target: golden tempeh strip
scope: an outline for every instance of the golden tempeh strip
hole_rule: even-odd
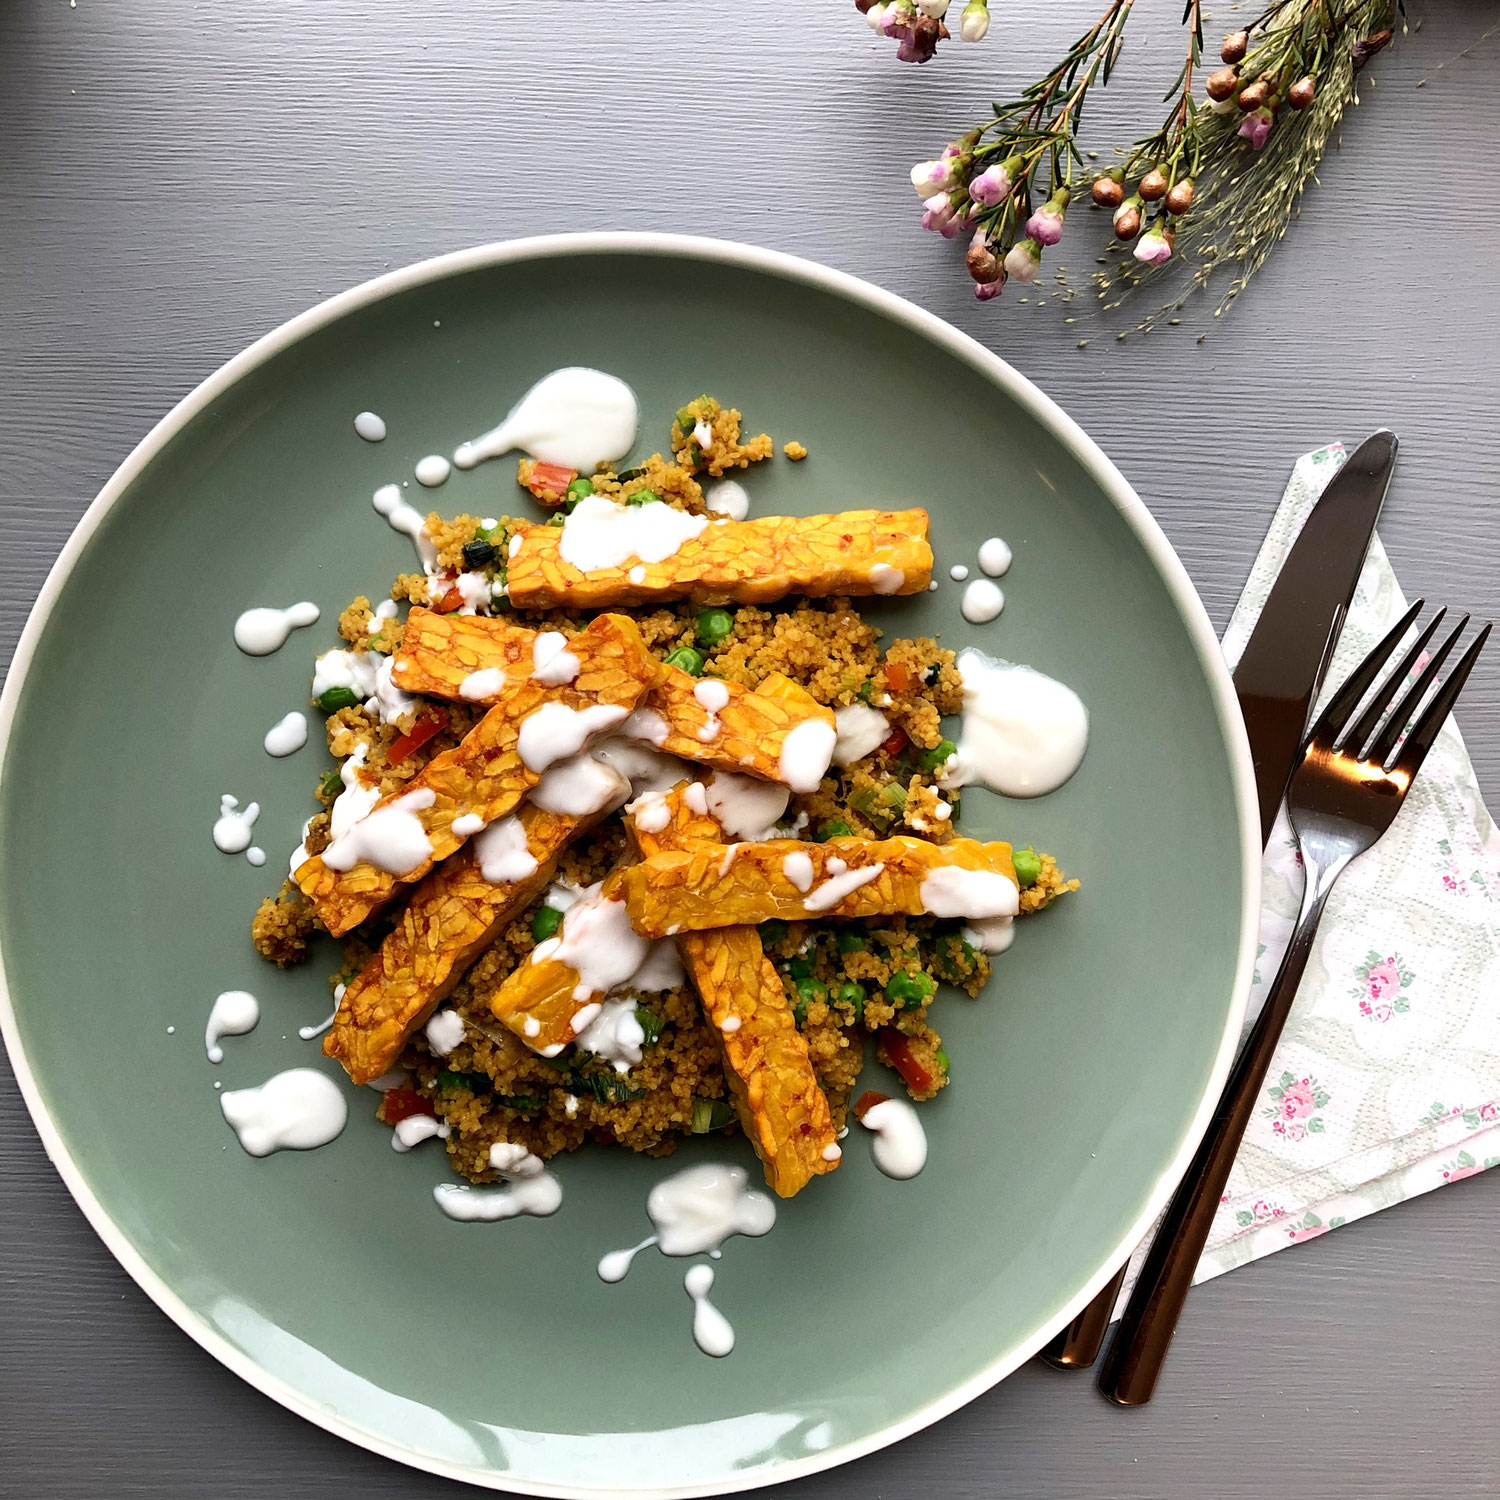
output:
[[[763,1163],[767,1182],[780,1197],[792,1197],[814,1176],[834,1170],[840,1157],[826,1096],[817,1082],[803,1037],[798,1030],[777,971],[764,954],[756,928],[741,926],[678,935],[675,941],[721,1044],[724,1069],[745,1133]],[[722,831],[712,815],[696,813],[684,802],[680,786],[666,796],[671,821],[660,832],[647,832],[626,819],[643,856],[722,839]]]
[[[959,838],[941,846],[906,836],[880,841],[838,837],[820,844],[783,840],[735,845],[705,844],[689,850],[661,852],[620,874],[631,922],[637,932],[649,936],[781,919],[856,918],[899,914],[920,915],[928,911],[920,892],[925,878],[945,868],[997,873],[1015,883],[1010,844]],[[835,901],[818,899],[825,880],[881,865],[876,875]],[[803,859],[811,877],[803,890],[786,872],[788,855]],[[834,859],[843,862],[846,872],[828,870]]]
[[[629,712],[659,675],[659,664],[649,656],[635,624],[626,617],[601,614],[569,644],[581,667],[577,678],[562,686],[547,686],[527,678],[485,715],[458,746],[435,757],[415,778],[377,804],[370,817],[415,792],[433,794],[430,806],[408,808],[419,821],[431,852],[408,871],[396,874],[363,859],[344,872],[330,868],[320,853],[298,867],[293,879],[311,900],[328,931],[336,936],[347,932],[390,899],[402,885],[416,881],[462,846],[466,837],[452,831],[454,819],[473,816],[488,824],[510,812],[541,776],[522,761],[517,744],[523,721],[545,703],[557,703],[574,710],[603,705]]]
[[[817,703],[806,691],[781,674],[770,675],[754,691],[736,682],[722,682],[729,701],[717,715],[719,730],[708,742],[699,737],[711,714],[694,695],[700,680],[674,666],[664,666],[661,680],[644,695],[640,707],[664,721],[661,737],[650,741],[665,752],[699,763],[779,781],[781,748],[790,730],[812,718],[833,726],[833,711]],[[393,668],[393,683],[404,691],[457,701],[497,701],[530,675],[535,633],[504,620],[479,616],[441,615],[422,609],[412,609]],[[494,692],[476,700],[465,700],[461,684],[474,673],[491,668],[506,674]]]
[[[515,608],[620,607],[686,598],[703,603],[767,603],[794,592],[803,596],[909,594],[927,590],[933,562],[925,509],[894,512],[864,510],[809,517],[767,517],[739,522],[711,522],[663,561],[648,564],[629,559],[624,566],[582,572],[561,556],[563,528],[534,525],[519,530],[520,545],[508,561],[508,594]]]
[[[581,817],[548,812],[526,802],[515,815],[525,832],[528,852],[538,862],[535,872],[521,881],[491,882],[484,877],[471,845],[428,873],[377,952],[346,988],[323,1046],[325,1055],[339,1059],[354,1083],[365,1084],[393,1068],[407,1041],[451,991],[468,967],[516,915],[523,911],[550,882],[561,853],[575,837],[601,820],[604,811]]]
[[[578,971],[565,962],[550,956],[536,956],[545,949],[542,945],[510,972],[487,997],[492,1014],[532,1049],[544,1055],[555,1055],[563,1046],[574,1041],[579,1029],[572,1025],[577,1014],[605,998],[601,993],[591,991],[574,998],[582,982]],[[621,872],[617,871],[606,879],[598,896],[601,901],[622,900],[619,883]]]

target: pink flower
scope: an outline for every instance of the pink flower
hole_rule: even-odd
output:
[[[1327,1233],[1329,1227],[1326,1223],[1314,1226],[1301,1228],[1293,1227],[1287,1230],[1289,1240],[1293,1243],[1303,1242]]]
[[[1269,109],[1262,107],[1245,114],[1236,133],[1240,137],[1248,140],[1254,149],[1258,151],[1263,148],[1272,128],[1274,117]]]
[[[1004,162],[988,167],[971,179],[968,190],[972,200],[983,207],[990,208],[999,204],[1010,194],[1014,184]]]
[[[986,283],[976,283],[974,290],[974,294],[977,299],[982,301],[989,300],[1000,295],[1004,284],[1004,278],[995,281]]]
[[[953,219],[954,214],[953,205],[946,193],[937,193],[925,200],[923,204],[924,211],[921,221],[921,227],[925,230],[944,233],[947,238],[947,227]]]
[[[1497,1108],[1495,1104],[1491,1103],[1487,1103],[1479,1106],[1478,1112],[1481,1119],[1487,1121],[1494,1121],[1497,1117]]]
[[[1173,235],[1157,220],[1137,241],[1134,251],[1135,258],[1142,262],[1153,265],[1159,265],[1171,257],[1173,246]]]
[[[1483,1169],[1478,1163],[1466,1166],[1458,1166],[1443,1172],[1444,1179],[1449,1182],[1453,1182],[1476,1175]]]
[[[1030,216],[1026,223],[1026,233],[1044,246],[1056,245],[1061,239],[1064,221],[1063,211],[1050,201]]]
[[[1367,977],[1367,988],[1371,999],[1375,1001],[1384,1000],[1387,996],[1398,992],[1401,986],[1400,973],[1393,957],[1388,956],[1378,964],[1372,967]]]
[[[1305,1078],[1284,1088],[1280,1103],[1281,1117],[1286,1120],[1294,1120],[1308,1118],[1315,1112],[1315,1098],[1309,1079]]]
[[[917,194],[925,200],[951,186],[953,179],[952,170],[949,159],[939,158],[918,163],[911,169],[910,177]]]
[[[1009,277],[1023,284],[1034,282],[1040,268],[1040,247],[1034,239],[1027,238],[1018,241],[1005,256],[1004,269]]]

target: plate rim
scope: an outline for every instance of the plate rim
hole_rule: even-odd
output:
[[[1151,1227],[1190,1160],[1228,1075],[1247,1006],[1258,930],[1260,873],[1259,822],[1250,749],[1226,664],[1204,605],[1175,550],[1143,501],[1105,453],[1061,407],[1003,358],[932,312],[861,277],[798,256],[731,240],[664,232],[588,231],[515,238],[446,252],[374,277],[322,300],[257,339],[194,387],[142,437],[89,504],[47,574],[17,642],[0,697],[0,793],[15,719],[35,651],[64,584],[90,539],[149,462],[197,415],[255,368],[340,318],[408,290],[497,265],[578,255],[634,254],[696,259],[750,269],[827,292],[912,330],[984,376],[1049,430],[1097,482],[1146,550],[1187,632],[1204,675],[1227,754],[1238,822],[1242,892],[1238,954],[1223,1035],[1202,1097],[1169,1165],[1149,1188],[1144,1209],[1118,1245],[1057,1316],[1034,1328],[971,1376],[901,1419],[853,1442],[721,1481],[629,1490],[572,1485],[453,1463],[422,1453],[323,1408],[230,1343],[151,1268],[99,1202],[48,1111],[22,1043],[0,950],[0,1030],[22,1095],[46,1152],[94,1232],[143,1292],[189,1337],[222,1365],[286,1409],[348,1442],[413,1468],[486,1488],[567,1500],[597,1500],[606,1495],[655,1495],[674,1500],[747,1491],[825,1471],[892,1445],[968,1404],[1028,1361],[1098,1293]]]

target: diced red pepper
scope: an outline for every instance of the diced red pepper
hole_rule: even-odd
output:
[[[906,1036],[895,1028],[887,1027],[880,1031],[878,1038],[883,1047],[886,1058],[913,1091],[920,1094],[931,1089],[935,1081],[934,1075],[918,1061]]]
[[[530,465],[521,482],[538,501],[557,503],[566,495],[569,486],[578,476],[578,471],[558,464],[542,461],[536,461]]]
[[[435,606],[435,612],[443,614],[454,613],[461,609],[465,602],[464,595],[457,585],[453,583],[440,597]]]
[[[882,743],[881,748],[889,755],[894,756],[900,753],[909,743],[909,737],[903,729],[898,728]]]
[[[904,663],[887,661],[883,667],[887,685],[892,692],[904,693],[912,687],[913,675]]]
[[[393,766],[399,764],[439,733],[446,727],[443,720],[433,716],[425,716],[418,719],[411,729],[392,743],[387,753],[388,762]]]
[[[376,1115],[383,1123],[392,1126],[409,1117],[420,1115],[436,1118],[436,1112],[431,1100],[414,1089],[406,1088],[396,1088],[384,1092]]]
[[[859,1097],[854,1106],[854,1115],[862,1122],[867,1112],[878,1104],[888,1101],[889,1096],[877,1091],[867,1091]]]

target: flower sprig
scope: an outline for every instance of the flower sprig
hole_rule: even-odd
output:
[[[1099,278],[1101,298],[1130,291],[1176,257],[1193,265],[1189,290],[1206,285],[1215,268],[1228,264],[1233,275],[1224,303],[1236,297],[1282,235],[1333,129],[1353,101],[1357,72],[1391,41],[1402,0],[1275,0],[1242,29],[1223,38],[1220,66],[1197,89],[1203,61],[1202,0],[1186,0],[1183,21],[1189,36],[1182,63],[1163,99],[1170,107],[1161,126],[1120,152],[1120,164],[1089,182],[1089,198],[1111,214],[1117,247],[1131,254]],[[950,143],[938,157],[912,168],[912,181],[923,200],[922,226],[951,238],[971,232],[965,263],[981,300],[996,297],[1008,280],[1035,281],[1045,252],[1061,239],[1068,210],[1086,173],[1076,141],[1090,89],[1107,85],[1135,0],[1113,0],[1049,71],[1011,102],[993,105],[993,118]]]

